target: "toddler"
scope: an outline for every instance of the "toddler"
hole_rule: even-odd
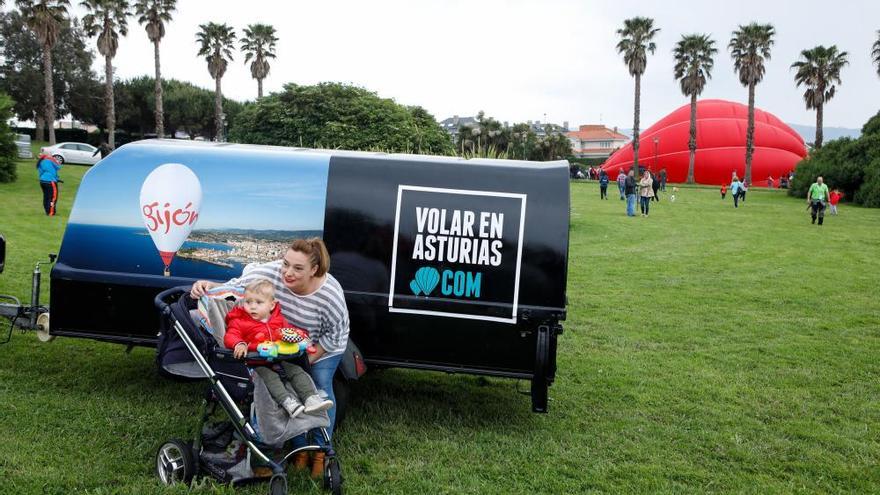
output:
[[[839,190],[835,188],[829,195],[829,203],[830,213],[833,215],[837,215],[837,206],[842,196]]]
[[[234,350],[233,356],[238,359],[244,358],[248,351],[255,352],[259,344],[267,341],[280,342],[282,338],[282,329],[291,327],[280,312],[280,307],[274,297],[274,287],[269,280],[258,280],[246,286],[242,302],[231,310],[226,317],[227,329],[223,340],[226,347]],[[309,413],[324,411],[332,407],[333,402],[319,396],[312,380],[303,368],[291,362],[281,361],[280,364],[297,395],[291,394],[285,386],[276,367],[269,363],[253,366],[254,371],[261,376],[272,398],[293,418],[304,412]]]

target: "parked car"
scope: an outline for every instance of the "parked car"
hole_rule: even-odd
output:
[[[17,134],[15,139],[15,143],[17,147],[18,151],[18,158],[33,158],[33,154],[31,150],[31,139],[29,135],[25,134]]]
[[[43,154],[48,154],[54,156],[59,163],[73,163],[93,165],[101,159],[100,154],[95,154],[97,148],[86,143],[70,142],[59,143],[54,146],[44,147],[39,151]]]

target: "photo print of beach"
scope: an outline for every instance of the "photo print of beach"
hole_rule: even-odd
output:
[[[70,268],[190,278],[228,279],[239,276],[245,264],[279,259],[293,238],[322,237],[329,165],[329,155],[305,152],[261,153],[258,160],[241,150],[200,148],[196,154],[175,146],[125,147],[114,153],[116,159],[94,166],[79,190],[64,237],[62,259]]]

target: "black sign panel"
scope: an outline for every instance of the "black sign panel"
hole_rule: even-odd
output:
[[[389,311],[515,323],[519,290],[523,232],[527,195],[501,192],[462,190],[400,185],[398,194],[389,298]]]

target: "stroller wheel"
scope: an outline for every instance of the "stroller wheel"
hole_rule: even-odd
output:
[[[156,473],[164,485],[171,485],[175,483],[189,483],[195,474],[196,468],[191,446],[189,443],[179,439],[172,439],[163,444],[158,450],[156,456]]]
[[[276,474],[271,477],[269,485],[270,489],[270,495],[286,495],[288,490],[287,483],[287,477],[283,474]]]
[[[334,495],[340,495],[343,493],[342,488],[342,480],[340,467],[338,459],[335,457],[329,457],[325,459],[324,476],[324,488],[330,491]]]

